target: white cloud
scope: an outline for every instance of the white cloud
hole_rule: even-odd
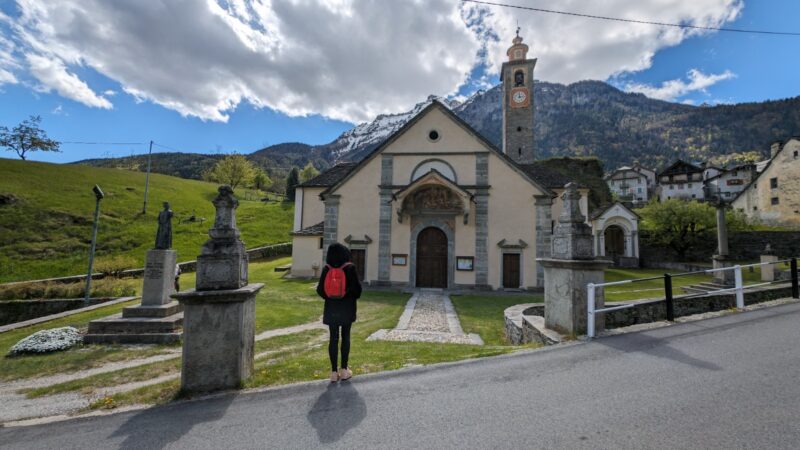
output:
[[[0,33],[0,86],[4,84],[15,84],[19,82],[13,72],[20,67],[13,56],[14,45],[12,41],[5,38]],[[4,23],[5,17],[0,11],[0,23]]]
[[[103,91],[103,95],[107,97],[111,97],[116,95],[118,93],[115,91],[110,89]]]
[[[624,90],[631,92],[638,92],[652,98],[663,100],[672,101],[678,98],[695,91],[706,92],[706,89],[720,81],[727,80],[735,77],[735,74],[727,70],[719,74],[705,74],[697,69],[692,69],[687,73],[688,81],[677,79],[665,81],[659,86],[653,86],[645,84],[635,83],[629,83],[625,85]]]
[[[231,110],[244,100],[294,116],[313,114],[355,122],[372,119],[377,114],[403,111],[430,94],[454,95],[476,65],[487,64],[490,76],[476,84],[494,83],[518,19],[527,42],[532,45],[531,57],[538,57],[537,78],[561,82],[606,78],[616,73],[646,69],[657,50],[680,43],[686,36],[699,32],[484,7],[447,0],[173,0],[166,2],[131,0],[110,2],[102,0],[17,0],[20,15],[12,24],[14,39],[24,52],[63,65],[52,68],[48,78],[35,75],[43,85],[94,107],[111,102],[94,92],[69,69],[74,66],[89,67],[120,84],[123,91],[141,101],[151,101],[184,114],[217,121],[226,121]],[[713,26],[738,17],[743,0],[661,0],[645,4],[639,0],[610,0],[593,2],[561,0],[558,9]]]
[[[663,48],[677,45],[689,36],[706,33],[705,31],[662,27],[650,25],[601,20],[520,10],[509,8],[488,7],[467,3],[466,7],[473,15],[489,11],[480,22],[499,36],[499,40],[490,40],[487,44],[487,62],[494,73],[498,73],[500,65],[506,60],[506,52],[519,20],[522,36],[530,47],[529,57],[537,57],[536,79],[566,83],[587,79],[603,80],[616,74],[639,71],[650,68],[654,54]],[[743,7],[743,0],[604,0],[600,1],[572,0],[561,0],[550,5],[552,9],[596,15],[713,27],[721,25],[738,17]],[[503,2],[524,5],[531,2],[516,0]]]
[[[75,100],[88,106],[106,109],[111,109],[112,105],[108,100],[98,95],[93,91],[89,87],[86,83],[82,81],[74,74],[68,72],[62,61],[34,54],[25,55],[31,72],[42,84],[42,90],[47,91],[54,88],[61,96]]]

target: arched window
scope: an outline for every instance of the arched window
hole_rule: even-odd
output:
[[[515,86],[524,86],[524,72],[521,70],[519,70],[514,73],[514,80]]]

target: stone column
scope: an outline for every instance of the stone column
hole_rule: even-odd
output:
[[[761,281],[768,282],[775,281],[775,264],[766,264],[761,266]],[[778,257],[774,255],[769,244],[768,243],[763,253],[760,257],[760,263],[774,263],[778,261]]]
[[[381,184],[379,198],[379,227],[378,250],[378,284],[387,286],[390,285],[391,234],[392,201],[393,165],[393,155],[382,155],[381,178]]]
[[[567,335],[573,336],[586,333],[587,315],[587,283],[602,283],[604,279],[604,269],[610,265],[610,261],[595,259],[593,251],[593,241],[591,229],[585,222],[585,218],[580,211],[580,194],[575,183],[568,183],[562,196],[563,208],[552,241],[552,257],[536,259],[544,268],[545,308],[545,327]],[[596,307],[601,308],[604,304],[602,289],[598,289],[596,299]],[[601,315],[596,319],[597,329],[603,329],[603,319]]]
[[[729,255],[728,244],[728,238],[724,204],[720,202],[716,207],[717,233],[718,245],[716,254],[712,256],[712,263],[714,269],[732,266]],[[713,278],[715,282],[727,286],[733,286],[735,283],[734,270],[724,270],[726,271],[714,272]]]
[[[536,258],[548,258],[551,256],[552,234],[552,198],[548,195],[535,197]],[[537,286],[541,287],[544,286],[544,269],[541,264],[537,264],[536,272],[537,280]]]
[[[255,296],[264,284],[248,284],[248,257],[236,226],[235,213],[238,203],[230,187],[222,186],[213,202],[216,209],[215,223],[208,233],[211,239],[204,244],[197,260],[196,288],[173,295],[184,307],[183,355],[181,377],[181,391],[188,393],[205,392],[237,388],[251,375],[253,368],[255,328]]]

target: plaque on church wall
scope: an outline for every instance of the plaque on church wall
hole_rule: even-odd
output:
[[[474,257],[460,256],[456,258],[456,266],[457,270],[462,271],[472,271],[474,264]]]
[[[407,264],[407,255],[405,254],[393,254],[392,257],[392,265],[397,266],[406,266]]]

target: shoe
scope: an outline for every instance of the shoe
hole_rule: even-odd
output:
[[[330,382],[333,383],[339,381],[339,375],[336,371],[332,371],[330,377]]]
[[[343,381],[349,379],[353,376],[352,371],[346,368],[344,368],[339,370],[339,380]]]

